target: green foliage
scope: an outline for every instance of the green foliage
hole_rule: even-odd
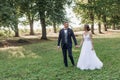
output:
[[[15,17],[13,13],[14,9],[12,8],[11,7],[11,6],[8,1],[9,0],[0,0],[0,28],[1,26],[8,27],[12,27],[15,20]]]
[[[90,10],[91,12],[92,10],[95,17],[95,21],[98,22],[102,22],[106,24],[112,25],[113,24],[119,24],[120,20],[120,14],[119,16],[120,10],[119,11],[120,6],[119,5],[120,1],[118,0],[88,0],[88,2],[85,2],[85,0],[75,0],[76,6],[75,5],[74,10],[76,14],[81,16],[82,18],[82,20],[85,24],[86,22],[90,23],[91,22],[89,14],[90,14]],[[105,18],[106,15],[106,20]]]
[[[3,29],[1,30],[0,31],[0,37],[9,37],[13,36],[12,30],[10,29]]]
[[[49,25],[45,23],[47,22],[45,21],[50,21],[47,23],[52,23],[50,22],[54,23],[58,23],[57,24],[61,23],[64,19],[65,11],[64,13],[65,7],[64,6],[69,2],[71,1],[67,0],[60,0],[62,1],[56,0],[41,0],[43,1],[39,0],[35,0],[37,1],[35,2],[37,6],[37,10],[39,14],[41,24],[42,28],[42,35],[41,39],[47,39],[46,32],[46,25]]]
[[[69,0],[61,0],[63,1],[55,0],[1,0],[0,3],[0,26],[6,27],[10,27],[16,32],[14,33],[18,33],[19,29],[18,28],[18,24],[23,22],[18,21],[20,20],[18,19],[22,17],[27,17],[27,19],[28,21],[26,21],[22,24],[27,24],[25,23],[29,22],[30,26],[30,28],[33,28],[33,24],[34,20],[38,20],[40,19],[42,27],[43,28],[42,31],[43,34],[41,35],[45,36],[46,34],[45,28],[48,22],[47,23],[46,18],[48,19],[49,23],[53,22],[57,24],[64,22],[62,21],[66,19],[65,16],[66,12],[65,11],[65,7],[63,7],[67,4],[69,4],[72,2]]]
[[[66,13],[64,5],[66,4],[65,0],[61,1],[57,0],[54,0],[50,3],[52,4],[47,14],[48,14],[49,21],[53,24],[54,23],[60,24],[66,20],[67,20],[66,15],[65,17]]]

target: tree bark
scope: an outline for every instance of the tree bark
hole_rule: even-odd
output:
[[[98,31],[101,35],[102,32],[101,31],[101,23],[99,21],[98,26]]]
[[[32,20],[30,23],[30,35],[34,35],[33,24]]]
[[[54,33],[57,33],[56,24],[57,23],[53,22],[53,27]]]
[[[94,33],[94,24],[91,24],[91,31],[93,35]]]
[[[30,28],[30,35],[34,35],[33,24],[34,23],[33,16],[29,16],[31,15],[28,13],[28,17]]]
[[[107,24],[105,23],[107,23],[105,14],[103,17],[104,23],[104,31],[107,31]]]
[[[105,22],[104,25],[104,31],[107,31],[107,26]]]
[[[115,30],[115,23],[113,23],[112,30]]]
[[[89,12],[91,14],[89,14],[91,22],[91,31],[93,35],[94,33],[94,16],[93,9],[90,9]],[[93,2],[90,0],[88,0],[88,3],[91,4]]]
[[[46,30],[45,17],[45,12],[39,12],[41,25],[42,29],[42,35],[41,39],[47,40],[47,36],[45,35],[47,35]]]
[[[15,31],[15,37],[19,37],[19,32],[18,25],[16,25],[15,28],[16,28]]]
[[[93,35],[94,33],[94,15],[92,11],[90,14],[90,17],[92,22],[91,27],[91,31]]]
[[[101,28],[101,24],[100,19],[101,15],[98,15],[98,21],[99,19],[98,26],[98,32],[101,34],[102,33]]]
[[[30,35],[34,35],[33,24],[33,20],[30,20]]]

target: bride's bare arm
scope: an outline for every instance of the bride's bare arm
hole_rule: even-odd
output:
[[[83,35],[82,33],[82,39],[80,43],[80,48],[82,45],[84,40]]]

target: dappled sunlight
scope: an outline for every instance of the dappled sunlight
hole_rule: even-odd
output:
[[[14,57],[15,57],[18,58],[16,57],[22,58],[26,57],[25,56],[23,52],[18,50],[11,50],[13,49],[7,51],[11,54],[9,54],[9,58]]]
[[[93,38],[120,38],[120,34],[116,34],[118,33],[114,34],[116,33],[112,34],[97,34],[93,35]]]
[[[10,49],[15,50],[19,48],[22,48],[20,47],[15,47],[14,46],[10,47],[0,48],[0,51],[9,50]]]
[[[120,31],[116,31],[110,30],[106,32],[103,32],[103,34],[99,34],[97,33],[93,35],[93,38],[120,38]]]
[[[116,31],[110,30],[106,32],[104,30],[102,34],[99,34],[99,33],[95,31],[95,34],[93,34],[93,38],[120,38],[120,30]],[[82,33],[78,32],[74,32],[76,33],[74,34],[79,36],[76,36],[79,41],[82,37]]]
[[[26,49],[22,47],[7,47],[5,48],[0,48],[0,51],[6,51],[8,52],[3,54],[5,54],[9,57],[7,58],[43,58],[41,57],[35,53],[30,50],[29,49],[26,53]]]
[[[72,51],[76,53],[80,52],[80,49],[73,49]]]

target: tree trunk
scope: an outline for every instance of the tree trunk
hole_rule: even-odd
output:
[[[89,12],[91,14],[89,14],[91,22],[91,31],[93,35],[94,33],[94,18],[93,9],[90,9]],[[90,0],[88,0],[88,2],[90,5],[92,1]]]
[[[92,11],[90,14],[90,18],[92,22],[91,27],[91,31],[93,35],[94,33],[94,15]]]
[[[115,23],[113,23],[112,29],[115,30]]]
[[[30,35],[34,35],[33,24],[33,20],[30,20]]]
[[[19,37],[19,32],[18,25],[16,25],[15,28],[16,28],[15,31],[15,37]]]
[[[107,31],[107,26],[105,22],[104,25],[104,30]]]
[[[107,24],[106,20],[106,16],[104,14],[103,18],[104,22],[104,30],[107,31],[107,25],[106,22]]]
[[[54,33],[57,33],[56,24],[54,21],[53,24]]]
[[[28,12],[28,17],[30,28],[30,35],[34,35],[33,24],[34,23],[33,16],[31,17],[29,13]]]
[[[46,31],[45,18],[45,12],[39,12],[41,25],[42,29],[42,35],[41,39],[47,40],[47,36],[45,35],[47,35]]]
[[[98,31],[101,35],[102,32],[101,31],[101,24],[100,19],[101,15],[98,15],[98,21],[99,19],[98,26]]]
[[[91,31],[93,35],[94,33],[94,24],[91,24]]]
[[[102,32],[101,31],[101,23],[99,21],[98,26],[98,31],[101,35]]]

